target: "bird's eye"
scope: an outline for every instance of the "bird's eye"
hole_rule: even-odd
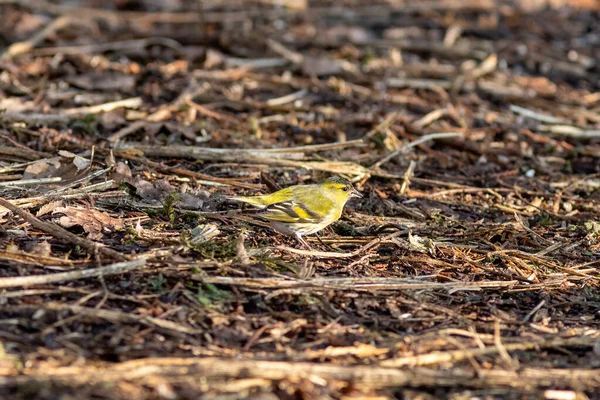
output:
[[[348,187],[344,187],[341,189],[345,192],[348,192],[349,188]]]

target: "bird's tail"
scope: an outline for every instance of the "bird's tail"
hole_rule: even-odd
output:
[[[261,196],[232,196],[226,198],[229,200],[247,203],[258,207],[263,207],[265,206],[264,201],[259,197]]]

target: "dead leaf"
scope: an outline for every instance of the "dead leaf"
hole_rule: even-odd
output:
[[[37,218],[38,217],[51,213],[57,208],[63,206],[64,204],[62,200],[58,200],[46,204],[41,207],[36,214]]]
[[[123,162],[118,162],[115,166],[110,175],[110,179],[111,179],[118,183],[125,182],[132,184],[133,180],[132,179],[132,172],[128,165]]]
[[[76,207],[61,207],[54,210],[52,214],[60,213],[64,214],[58,221],[61,226],[68,228],[75,226],[81,226],[88,235],[89,239],[101,239],[103,234],[123,230],[125,226],[121,219],[111,217],[108,213],[93,209],[87,209]]]
[[[64,150],[62,150],[57,153],[66,160],[71,160],[76,167],[80,170],[85,169],[90,167],[91,161],[75,154]]]
[[[57,176],[56,174],[61,165],[59,158],[54,158],[48,159],[39,160],[28,166],[26,168],[23,175],[23,179],[42,178]]]
[[[89,168],[91,164],[90,160],[67,151],[61,150],[58,157],[39,160],[27,167],[24,172],[23,179],[37,179],[53,177],[62,177],[61,185],[74,179],[80,178],[81,173]]]

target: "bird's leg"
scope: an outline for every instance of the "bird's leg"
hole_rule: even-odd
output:
[[[311,250],[313,250],[312,249],[308,243],[303,239],[301,234],[296,233],[295,236],[302,246],[303,246]]]

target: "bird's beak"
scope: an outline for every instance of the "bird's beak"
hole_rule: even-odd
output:
[[[363,197],[362,193],[361,193],[355,189],[354,188],[350,194],[350,198],[361,198]]]

